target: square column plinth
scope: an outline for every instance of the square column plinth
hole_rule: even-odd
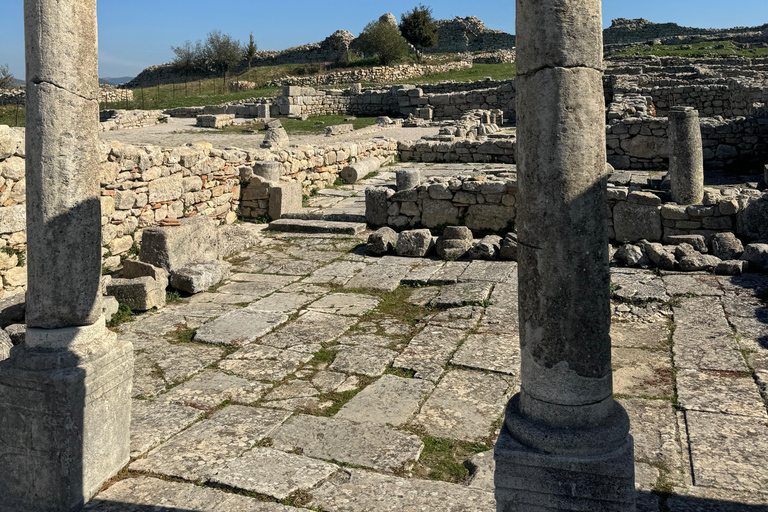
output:
[[[76,511],[99,490],[103,483],[119,471],[129,460],[129,434],[133,363],[132,344],[118,341],[115,334],[105,329],[102,320],[100,325],[85,327],[97,330],[95,340],[91,335],[87,345],[64,350],[20,345],[11,350],[11,358],[0,364],[0,470],[0,512]],[[49,330],[54,336],[57,331],[71,331],[79,328]]]

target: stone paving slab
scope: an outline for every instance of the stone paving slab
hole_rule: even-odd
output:
[[[344,373],[364,375],[372,377],[377,377],[383,374],[398,354],[397,352],[384,348],[361,346],[356,347],[345,347],[340,349],[330,367],[331,370]]]
[[[346,346],[351,346],[373,348],[385,348],[389,346],[393,343],[393,340],[384,336],[367,334],[359,334],[355,332],[355,333],[348,334],[338,339],[339,344]]]
[[[176,329],[178,325],[182,325],[187,322],[183,313],[176,310],[167,309],[159,312],[149,312],[130,322],[122,324],[119,329],[123,332],[128,333],[143,334],[150,335],[154,337],[160,337]]]
[[[457,365],[475,369],[486,370],[513,375],[519,375],[520,363],[520,345],[517,333],[513,335],[483,334],[469,335],[465,341],[451,359],[451,363]]]
[[[492,449],[488,451],[479,453],[470,458],[466,464],[470,472],[470,479],[467,485],[474,488],[485,490],[491,492],[495,490],[494,478],[495,466],[494,453]]]
[[[477,305],[484,306],[488,300],[492,290],[493,284],[489,282],[462,282],[460,283],[444,286],[433,303],[435,307],[442,309],[459,307],[469,305]]]
[[[669,295],[674,296],[686,295],[705,296],[722,296],[724,293],[720,287],[720,283],[714,275],[701,273],[683,273],[679,274],[666,274],[661,277]]]
[[[702,370],[745,371],[746,366],[725,316],[723,308],[719,300],[713,296],[683,300],[681,306],[673,308],[676,327],[673,337],[674,343],[675,363],[677,367]]]
[[[318,268],[323,265],[322,261],[295,260],[291,259],[279,261],[273,263],[262,270],[261,273],[266,274],[274,274],[292,276],[303,276],[308,275]]]
[[[236,352],[218,363],[218,367],[222,370],[244,378],[265,381],[280,381],[294,372],[313,357],[311,353],[289,350],[283,350],[268,346],[250,345]]]
[[[408,286],[418,286],[427,285],[437,272],[441,270],[445,264],[445,262],[439,261],[429,261],[428,264],[416,266],[409,271],[401,281],[401,284]]]
[[[496,283],[491,294],[489,303],[492,307],[500,309],[505,309],[511,312],[517,312],[518,306],[518,283],[515,279],[510,282]]]
[[[458,308],[452,308],[442,311],[429,319],[429,325],[433,327],[443,327],[468,331],[477,327],[483,315],[483,308],[475,306],[466,306]]]
[[[517,309],[512,310],[500,307],[489,306],[487,307],[476,329],[478,333],[501,336],[518,336],[518,314]]]
[[[235,282],[223,285],[216,290],[217,293],[221,293],[242,295],[254,297],[254,300],[272,293],[295,281],[298,278],[294,276],[285,276],[258,274],[253,274],[259,276],[259,280],[252,280],[245,282]]]
[[[249,305],[245,309],[256,311],[281,312],[288,314],[293,314],[303,307],[320,297],[320,294],[294,293],[288,293],[276,292]]]
[[[192,484],[175,482],[146,477],[139,477],[119,481],[103,491],[85,506],[84,511],[93,512],[244,512],[289,512],[297,510],[277,503],[264,502],[257,499],[225,492]]]
[[[352,464],[388,472],[410,467],[419,457],[424,445],[417,436],[381,425],[359,424],[340,419],[303,415],[299,415],[291,418],[272,434],[274,448],[285,451],[294,451],[299,448],[304,456]]]
[[[665,348],[665,345],[670,334],[670,329],[668,323],[664,322],[640,323],[642,322],[613,322],[610,329],[612,344],[615,347],[636,348],[651,349],[656,350]]]
[[[411,268],[403,265],[381,264],[376,264],[369,266],[354,276],[344,284],[344,288],[349,289],[364,289],[385,292],[392,292],[399,286],[401,281]]]
[[[361,262],[341,261],[337,261],[329,264],[319,269],[303,280],[304,283],[319,284],[324,284],[342,286],[355,274],[361,271],[369,265]]]
[[[725,490],[695,486],[691,486],[683,488],[676,488],[666,501],[666,506],[669,512],[768,512],[768,492],[748,492]]]
[[[196,408],[208,410],[216,407],[225,401],[229,401],[242,404],[251,404],[256,402],[269,390],[270,386],[257,382],[251,381],[215,370],[205,370],[191,379],[176,387],[161,397],[163,401],[184,405],[188,405]]]
[[[294,380],[278,385],[264,397],[265,402],[272,401],[314,397],[320,394],[319,392],[310,382],[301,380]]]
[[[347,316],[360,316],[377,307],[380,301],[378,298],[369,295],[340,293],[334,293],[325,296],[311,304],[308,309],[325,313],[329,313]]]
[[[765,484],[768,480],[768,423],[763,419],[693,411],[687,411],[686,415],[689,437],[694,480],[697,486],[745,491],[765,489]]]
[[[277,311],[256,311],[252,309],[240,309],[226,314],[198,329],[194,337],[195,341],[211,344],[239,346],[251,343],[268,333],[288,320],[288,315]]]
[[[612,348],[612,358],[614,393],[618,395],[626,395],[639,397],[672,398],[674,393],[673,374],[672,362],[668,353],[641,349],[625,348]]]
[[[139,400],[132,400],[131,417],[131,444],[130,448],[131,457],[135,458],[148,451],[182,430],[202,416],[203,411],[195,408],[176,404],[157,401]]]
[[[338,466],[314,459],[267,448],[256,448],[222,466],[210,477],[211,482],[268,496],[281,500],[298,491],[308,491],[338,471]]]
[[[414,305],[423,307],[428,305],[436,298],[440,291],[439,287],[428,286],[430,287],[417,288],[410,291],[410,293],[406,299],[407,302]]]
[[[393,367],[407,369],[415,371],[418,378],[437,382],[443,374],[445,365],[459,345],[466,334],[463,330],[440,327],[434,327],[429,325],[410,341],[403,352],[394,360]]]
[[[151,375],[162,378],[166,386],[171,386],[187,379],[223,357],[225,351],[221,348],[197,343],[170,343],[164,340],[157,340],[150,345],[143,347],[143,354],[152,364],[148,367],[143,368],[138,371],[148,371]]]
[[[733,374],[722,372],[702,372],[694,370],[680,369],[677,374],[678,399],[681,407],[688,410],[754,417],[768,420],[768,414],[758,388],[751,375]]]
[[[454,370],[446,374],[433,393],[427,400],[414,420],[413,425],[424,429],[432,436],[450,438],[465,441],[486,441],[492,433],[494,423],[500,418],[510,397],[511,385],[508,377],[467,370]]]
[[[634,303],[639,303],[650,301],[667,302],[670,298],[662,279],[651,272],[624,268],[621,269],[611,268],[611,282],[614,287],[619,287],[612,293],[616,298],[625,302]]]
[[[137,398],[152,398],[165,391],[167,384],[162,374],[162,371],[150,357],[143,353],[134,353],[134,369],[133,378],[132,397]]]
[[[469,262],[462,262],[456,261],[454,262],[447,262],[437,271],[432,275],[428,281],[428,285],[445,285],[457,283],[459,278],[465,271],[469,265]]]
[[[434,387],[432,383],[418,379],[407,379],[391,375],[383,375],[380,379],[365,388],[341,408],[334,417],[360,423],[366,423],[397,426],[408,423],[418,411],[421,404]]]
[[[217,412],[209,419],[196,424],[148,453],[145,458],[138,459],[129,466],[131,470],[149,472],[194,481],[207,478],[220,466],[236,458],[262,439],[271,435],[274,430],[290,416],[290,412],[239,406],[229,406]]]
[[[494,283],[499,283],[514,278],[516,281],[517,269],[516,264],[512,262],[500,261],[493,261],[473,260],[459,277],[457,282],[482,281]]]
[[[437,512],[492,512],[496,511],[493,493],[461,485],[442,482],[401,478],[354,469],[344,470],[345,476],[333,478],[312,492],[312,500],[309,505],[337,512]]]
[[[312,311],[307,311],[292,322],[262,338],[260,343],[277,348],[291,348],[302,351],[315,352],[320,349],[316,347],[322,343],[330,343],[339,337],[358,321],[354,318]]]

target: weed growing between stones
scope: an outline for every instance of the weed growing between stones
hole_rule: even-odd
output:
[[[172,290],[174,291],[166,291],[166,303],[170,304],[171,303],[176,303],[181,301],[181,297],[178,291]]]
[[[413,470],[414,477],[457,483],[464,483],[469,479],[470,473],[465,463],[472,455],[492,449],[491,447],[482,443],[456,441],[451,439],[428,436],[423,437],[424,447],[421,456]]]
[[[12,247],[7,246],[2,248],[2,252],[10,256],[17,255],[18,265],[22,267],[26,265],[26,252],[20,249]]]
[[[401,378],[414,379],[416,374],[415,370],[400,368],[389,367],[384,373],[386,375],[393,375]]]
[[[129,322],[134,320],[134,315],[131,309],[126,304],[120,303],[117,311],[107,323],[106,326],[111,329],[115,329],[124,323]]]

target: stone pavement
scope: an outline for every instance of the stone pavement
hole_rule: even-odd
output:
[[[221,286],[138,317],[118,327],[121,337],[133,343],[136,356],[130,465],[85,508],[90,511],[285,511],[299,509],[334,511],[494,511],[492,450],[508,398],[518,390],[517,271],[515,262],[449,262],[393,257],[373,258],[363,255],[364,237],[264,234],[259,245],[234,259],[233,277]],[[615,393],[630,414],[635,447],[639,511],[768,511],[768,416],[766,409],[768,374],[768,309],[761,299],[768,289],[768,276],[717,277],[707,274],[657,274],[644,270],[615,269],[612,336]]]

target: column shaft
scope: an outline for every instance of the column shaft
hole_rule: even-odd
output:
[[[669,171],[672,197],[675,202],[681,205],[702,204],[704,188],[703,163],[703,146],[698,112],[691,107],[673,107],[669,114],[669,122],[668,131],[670,143],[670,160]]]

